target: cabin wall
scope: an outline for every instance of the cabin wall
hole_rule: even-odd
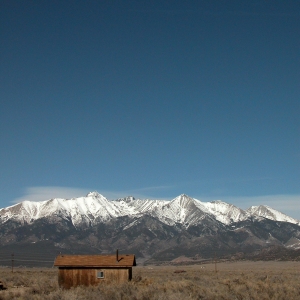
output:
[[[64,268],[60,267],[58,271],[58,282],[60,287],[66,288],[75,287],[81,285],[87,286],[92,285],[97,285],[101,283],[106,283],[113,282],[118,283],[125,282],[132,279],[132,267],[122,268]],[[104,271],[104,278],[97,278],[97,271]]]

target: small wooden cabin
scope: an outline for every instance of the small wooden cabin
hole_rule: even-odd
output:
[[[121,283],[132,279],[132,267],[136,265],[135,255],[119,255],[117,250],[116,255],[60,255],[55,258],[54,266],[58,267],[58,283],[61,288],[68,288],[75,287],[81,285],[87,286],[92,285],[98,285],[99,283],[112,282]]]

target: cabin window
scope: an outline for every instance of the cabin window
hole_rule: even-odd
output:
[[[100,270],[97,270],[97,278],[104,278],[104,271]]]

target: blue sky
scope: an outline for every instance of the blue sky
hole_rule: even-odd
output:
[[[38,201],[56,197],[71,198],[95,190],[110,199],[130,195],[146,198],[171,199],[182,193],[204,201],[222,199],[243,208],[264,203],[300,220],[300,140],[299,136],[300,88],[300,1],[72,1],[0,1],[0,101],[1,174],[0,189],[0,208],[25,199]]]

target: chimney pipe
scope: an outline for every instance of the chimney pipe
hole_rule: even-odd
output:
[[[118,248],[116,251],[116,262],[118,263],[119,262],[118,253]]]

